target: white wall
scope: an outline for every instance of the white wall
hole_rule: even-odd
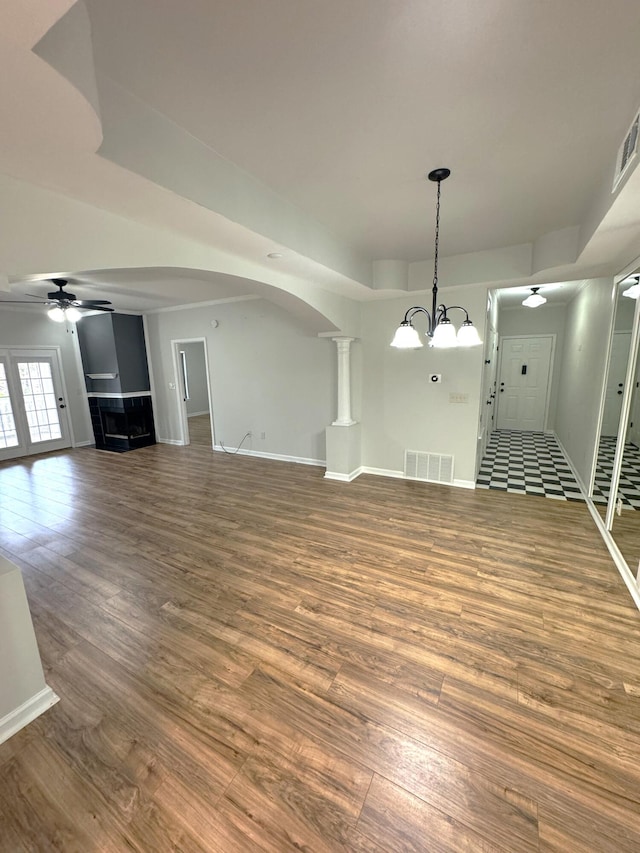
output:
[[[613,309],[613,283],[610,278],[590,279],[567,307],[565,334],[559,389],[556,422],[556,433],[585,485],[589,487],[598,441],[600,404],[605,376],[605,370]]]
[[[500,309],[499,318],[500,337],[542,335],[556,334],[556,340],[551,381],[549,411],[546,428],[555,431],[556,421],[558,393],[562,366],[562,356],[564,344],[564,336],[567,310],[565,306],[544,305],[534,309],[523,307]]]
[[[179,349],[185,352],[186,367],[189,397],[186,401],[187,415],[209,413],[209,403],[204,345],[202,342],[181,343]]]
[[[44,305],[41,311],[22,311],[11,308],[3,308],[0,304],[0,347],[23,346],[60,346],[62,366],[67,392],[67,401],[75,444],[94,440],[86,399],[86,390],[75,331],[68,331],[67,324],[54,323],[47,317]]]
[[[475,464],[483,359],[483,348],[436,350],[426,346],[419,350],[402,351],[391,348],[389,344],[406,310],[417,303],[415,297],[363,304],[362,341],[363,383],[362,416],[362,466],[397,471],[403,470],[405,449],[454,455],[454,479],[471,481],[475,480]],[[446,289],[446,303],[464,305],[483,336],[487,310],[487,288],[483,286]],[[452,392],[470,395],[468,403],[450,403],[449,396]],[[434,385],[427,380],[431,373],[442,373],[442,383]],[[424,332],[426,318],[417,317],[415,323],[420,332]],[[451,319],[459,323],[458,312],[452,312]]]
[[[189,309],[155,313],[147,315],[147,330],[154,382],[154,408],[158,439],[174,441],[180,437],[177,392],[169,389],[169,382],[175,382],[170,340],[203,336],[207,342],[211,388],[212,415],[216,443],[235,448],[248,430],[254,433],[244,444],[245,449],[306,459],[325,460],[325,428],[335,418],[336,394],[336,346],[331,340],[313,336],[299,328],[299,323],[279,307],[263,300],[240,301]],[[220,324],[215,329],[210,322],[215,319]],[[267,435],[263,441],[259,436],[263,431]]]

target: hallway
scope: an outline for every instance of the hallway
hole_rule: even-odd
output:
[[[543,496],[559,500],[584,500],[580,488],[563,453],[554,436],[543,433],[503,430],[496,430],[491,435],[479,470],[476,484],[479,489],[495,489],[511,493]]]

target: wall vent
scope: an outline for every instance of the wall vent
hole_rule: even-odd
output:
[[[619,150],[617,160],[612,192],[615,191],[637,155],[639,138],[640,124],[640,113],[637,113],[631,125]]]
[[[450,455],[405,450],[405,464],[404,471],[405,477],[422,481],[445,483],[452,484],[453,480],[454,456]]]

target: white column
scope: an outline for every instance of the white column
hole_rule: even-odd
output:
[[[354,338],[348,337],[336,337],[331,339],[336,342],[337,346],[338,360],[338,404],[337,419],[333,422],[332,426],[350,426],[356,423],[351,416],[350,371],[350,345]]]

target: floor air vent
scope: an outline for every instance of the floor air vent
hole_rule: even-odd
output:
[[[423,481],[453,484],[453,478],[454,456],[405,450],[405,477]]]

